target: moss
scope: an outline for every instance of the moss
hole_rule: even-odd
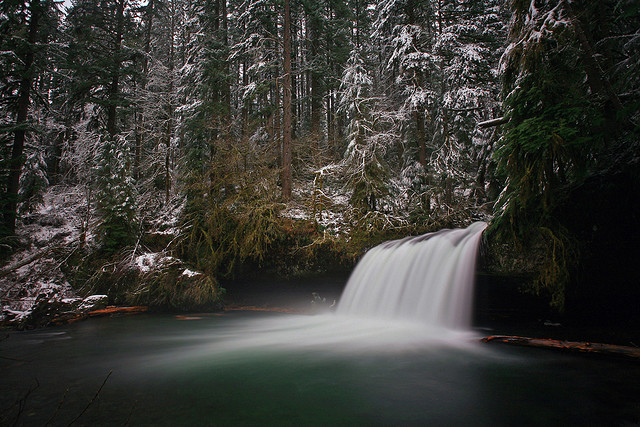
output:
[[[566,291],[571,277],[570,268],[574,265],[577,258],[574,253],[573,244],[567,234],[554,233],[551,229],[541,226],[540,231],[542,240],[545,247],[544,253],[545,257],[538,276],[531,285],[537,294],[544,292],[550,296],[550,303],[551,307],[559,311],[563,311],[565,306],[565,299]]]
[[[220,287],[214,277],[207,274],[189,271],[181,260],[158,253],[153,265],[147,271],[143,271],[133,262],[132,249],[127,249],[105,258],[103,252],[97,252],[70,260],[78,264],[68,269],[66,275],[72,279],[72,283],[81,295],[104,294],[108,296],[110,305],[146,305],[154,309],[187,311],[200,310],[215,310],[221,307],[224,290]]]
[[[186,311],[215,310],[222,308],[222,298],[224,291],[213,278],[202,273],[186,273],[182,263],[177,261],[168,263],[146,273],[139,274],[135,288],[128,291],[125,297],[128,302],[133,305],[147,305],[158,309]]]
[[[557,232],[548,227],[541,226],[525,235],[516,236],[501,232],[492,227],[485,237],[488,242],[486,255],[484,261],[484,270],[496,274],[523,277],[523,284],[521,288],[524,292],[546,297],[551,307],[558,312],[564,312],[566,294],[579,257],[576,242],[567,231],[558,225]]]

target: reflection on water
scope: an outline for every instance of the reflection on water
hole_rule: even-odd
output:
[[[94,320],[51,331],[12,333],[0,343],[0,425],[43,425],[52,418],[52,425],[66,425],[86,408],[109,373],[113,372],[92,404],[77,422],[86,425],[377,425],[615,425],[640,421],[640,365],[570,356],[550,352],[482,346],[473,334],[430,329],[413,324],[367,321],[330,315],[296,316],[277,313],[234,313],[219,316],[197,316],[193,319],[179,319],[173,316],[142,316]],[[24,410],[19,410],[19,400],[24,399]],[[37,382],[40,386],[27,395]]]

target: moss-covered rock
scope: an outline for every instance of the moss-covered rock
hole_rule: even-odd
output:
[[[80,281],[75,281],[80,293],[102,293],[108,296],[109,305],[145,305],[157,310],[186,311],[217,310],[222,307],[222,296],[224,291],[213,277],[201,272],[193,271],[181,260],[162,252],[146,253],[136,256],[126,251],[100,262],[92,257],[88,257],[79,269],[87,279]]]

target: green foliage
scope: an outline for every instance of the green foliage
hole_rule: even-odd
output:
[[[138,59],[139,53],[128,48],[127,44],[132,43],[135,33],[135,24],[131,11],[124,0],[76,0],[66,13],[66,29],[69,42],[65,47],[65,59],[62,67],[70,72],[69,77],[68,95],[71,100],[80,104],[91,102],[97,104],[105,111],[111,108],[129,106],[132,101],[128,92],[119,89],[114,92],[114,78],[121,82],[131,79],[138,73],[134,61]],[[121,17],[118,11],[120,6],[125,7]]]
[[[357,208],[365,210],[376,210],[377,200],[381,199],[389,194],[387,183],[389,176],[389,171],[382,160],[375,152],[375,147],[369,146],[354,148],[355,153],[350,153],[347,158],[347,164],[355,169],[354,172],[349,174],[347,182],[348,187],[353,191],[350,199],[351,205]],[[370,152],[371,148],[374,152]]]
[[[139,275],[136,287],[125,294],[127,303],[137,305],[143,305],[172,311],[177,310],[183,311],[206,310],[217,309],[221,307],[221,301],[224,291],[212,277],[201,273],[185,273],[184,265],[177,260],[169,258],[168,261],[162,262],[160,267]]]
[[[280,221],[278,213],[282,206],[275,204],[262,205],[258,204],[245,207],[242,211],[233,211],[230,206],[222,204],[210,204],[205,200],[192,201],[185,214],[185,227],[187,231],[179,250],[186,259],[192,259],[197,267],[212,275],[232,275],[243,263],[250,262],[262,265],[266,258],[271,260],[274,255],[272,251],[276,243],[287,236],[280,227]]]
[[[42,193],[49,186],[49,181],[46,172],[47,165],[41,152],[33,152],[28,157],[25,163],[20,179],[20,184],[19,199],[21,203],[19,208],[22,212],[31,210],[38,203],[42,202]]]
[[[538,230],[545,246],[544,252],[545,256],[540,273],[533,283],[533,288],[538,295],[545,291],[550,297],[550,306],[560,311],[564,310],[565,300],[565,292],[568,286],[570,280],[569,267],[576,262],[574,248],[575,244],[566,233],[559,234],[546,227],[542,227]]]
[[[519,80],[517,89],[507,96],[505,103],[509,110],[506,131],[496,155],[499,165],[499,171],[507,177],[507,186],[498,203],[501,210],[500,215],[508,217],[513,234],[521,236],[531,227],[547,224],[549,215],[556,204],[558,190],[569,182],[573,182],[584,178],[587,166],[602,146],[602,128],[603,118],[581,92],[571,83],[562,81],[549,75],[535,77],[529,73]]]
[[[352,191],[350,201],[352,206],[365,211],[377,209],[377,200],[389,195],[388,180],[390,174],[389,167],[384,159],[386,149],[395,136],[393,129],[387,132],[376,120],[375,100],[371,95],[373,79],[368,70],[365,52],[355,48],[351,55],[341,81],[341,91],[340,108],[347,114],[350,121],[349,127],[348,144],[341,166],[344,170],[347,188]]]
[[[184,263],[177,259],[161,253],[151,254],[152,263],[143,270],[135,262],[135,256],[132,252],[132,247],[127,247],[115,253],[94,252],[69,261],[76,266],[66,273],[72,280],[79,292],[84,295],[103,294],[108,296],[110,305],[146,305],[153,309],[180,311],[211,310],[220,308],[224,291],[211,276],[186,269]]]
[[[4,246],[0,248],[0,253],[3,253],[6,249],[4,240],[9,239],[13,232],[5,220],[11,213],[10,207],[15,200],[15,196],[7,193],[8,185],[9,173],[11,165],[11,154],[10,143],[8,135],[2,135],[0,132],[0,245]]]
[[[605,171],[620,162],[629,162],[634,156],[628,144],[620,144],[629,128],[626,116],[638,108],[629,103],[616,113],[615,98],[616,87],[632,90],[624,73],[603,74],[601,66],[613,69],[631,66],[630,44],[624,53],[615,51],[621,39],[613,36],[617,31],[627,32],[618,15],[623,9],[615,9],[609,1],[595,7],[587,2],[553,6],[549,4],[542,5],[532,17],[528,2],[517,1],[512,4],[514,15],[511,31],[511,43],[504,56],[504,101],[507,123],[495,157],[498,163],[498,172],[507,184],[496,205],[496,216],[491,227],[492,234],[503,242],[512,241],[522,248],[539,247],[543,254],[537,277],[532,283],[531,290],[537,293],[546,292],[555,308],[562,310],[567,287],[579,262],[577,239],[567,231],[571,224],[566,224],[560,213],[569,190],[578,186],[590,176]],[[591,53],[591,46],[602,51]]]
[[[106,137],[102,142],[97,164],[97,195],[96,209],[101,218],[98,228],[98,234],[104,249],[108,252],[113,252],[125,246],[135,238],[136,224],[135,195],[133,182],[130,174],[129,155],[123,140]]]

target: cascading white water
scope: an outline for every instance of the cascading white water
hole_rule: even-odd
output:
[[[256,355],[293,350],[310,352],[313,358],[340,356],[352,352],[360,355],[402,351],[406,349],[429,349],[431,355],[450,347],[478,352],[477,340],[470,329],[476,254],[482,232],[488,225],[478,222],[465,229],[447,230],[385,243],[369,251],[355,268],[345,288],[335,313],[329,312],[313,316],[303,315],[228,318],[224,315],[219,318],[223,325],[197,332],[190,345],[181,334],[174,337],[181,342],[171,353],[158,358],[158,363],[174,366],[187,366],[186,360],[210,364],[214,358],[226,362],[253,359]],[[146,358],[143,363],[147,367],[150,361]]]
[[[358,264],[351,275],[337,307],[337,314],[417,321],[436,327],[455,329],[468,329],[471,325],[471,318],[476,256],[481,235],[488,224],[477,222],[465,229],[446,230],[384,243],[368,251]]]

